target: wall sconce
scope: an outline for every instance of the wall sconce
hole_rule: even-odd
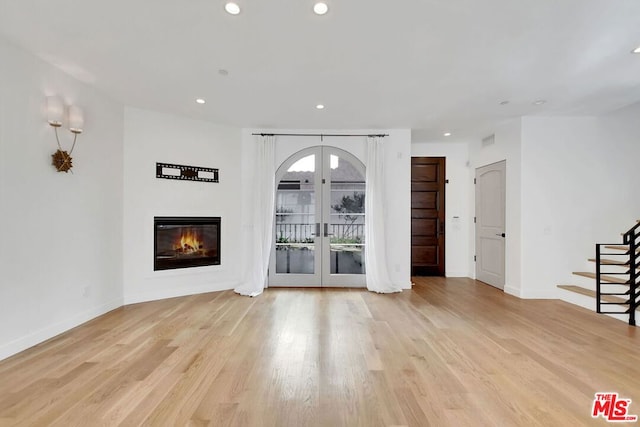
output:
[[[46,99],[47,116],[49,125],[54,128],[58,149],[52,156],[52,163],[58,172],[69,172],[72,167],[72,159],[71,154],[74,150],[78,134],[83,133],[84,120],[82,110],[76,106],[70,106],[66,108],[69,131],[74,135],[71,149],[68,152],[62,149],[58,134],[58,128],[62,126],[65,113],[65,106],[60,98],[55,96],[51,96]]]

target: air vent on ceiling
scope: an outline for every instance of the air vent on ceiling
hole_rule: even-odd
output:
[[[482,147],[486,147],[495,143],[495,134],[493,134],[491,135],[486,137],[482,139]]]

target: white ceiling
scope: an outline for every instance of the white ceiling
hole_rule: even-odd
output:
[[[444,131],[454,132],[453,138],[482,136],[497,121],[526,114],[565,115],[599,114],[640,101],[640,55],[629,52],[640,45],[640,0],[329,0],[329,13],[323,17],[312,14],[313,0],[238,0],[243,12],[238,17],[225,14],[222,0],[0,0],[0,34],[31,52],[128,105],[163,111],[241,127],[339,129],[410,127],[425,138],[440,137]],[[193,100],[203,96],[208,102],[200,107]],[[537,99],[548,100],[544,105],[531,105]],[[319,102],[327,106],[322,112],[314,108]],[[229,70],[225,77],[219,70]]]

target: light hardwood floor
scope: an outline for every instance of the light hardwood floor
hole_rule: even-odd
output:
[[[629,412],[640,415],[640,339],[637,328],[559,301],[520,300],[470,279],[416,278],[414,290],[392,295],[379,295],[360,290],[314,289],[270,289],[258,298],[242,297],[226,291],[133,305],[118,309],[0,363],[0,425],[112,426],[117,425],[307,426],[559,426],[606,425],[605,420],[590,418],[594,392],[613,391],[633,400]]]

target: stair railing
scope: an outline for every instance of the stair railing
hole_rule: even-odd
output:
[[[603,271],[603,265],[607,267],[612,267],[608,264],[602,264],[602,256],[612,256],[616,258],[626,254],[607,251],[606,247],[619,246],[619,242],[614,243],[600,243],[596,244],[596,259],[595,257],[596,271],[595,275],[596,283],[596,312],[603,314],[618,314],[622,315],[630,313],[627,310],[623,311],[611,311],[610,309],[604,310],[602,306],[609,306],[630,305],[630,298],[622,302],[615,302],[608,300],[603,301],[603,297],[611,296],[628,298],[630,291],[620,292],[613,292],[605,288],[611,286],[620,286],[621,284],[614,281],[610,277],[621,276],[627,276],[627,272],[613,271]],[[626,264],[620,264],[620,266],[626,266]]]
[[[623,237],[623,243],[629,245],[629,320],[629,324],[635,326],[635,313],[640,301],[638,301],[638,269],[638,238],[640,235],[640,221],[635,226],[625,233]]]
[[[595,261],[596,269],[596,313],[602,313],[601,304],[601,284],[602,286],[601,279],[601,248],[605,244],[596,244],[596,263]]]
[[[624,272],[602,272],[602,266],[608,264],[602,264],[602,255],[620,256],[623,254],[610,253],[603,252],[603,248],[610,246],[617,246],[617,243],[610,244],[602,243],[596,244],[596,310],[598,313],[611,314],[629,314],[629,325],[636,326],[635,313],[640,304],[638,297],[638,264],[640,260],[638,252],[638,239],[640,236],[640,222],[623,234],[623,244],[628,247],[628,252],[624,253],[629,259],[619,265],[624,266],[628,266],[628,271]],[[603,286],[608,285],[620,285],[611,279],[603,278],[606,275],[621,275],[628,276],[627,283],[629,288],[625,293],[603,291]],[[617,311],[603,311],[602,305],[628,305],[628,310],[623,312]],[[628,299],[623,303],[620,302],[602,301],[602,296],[623,296]]]

